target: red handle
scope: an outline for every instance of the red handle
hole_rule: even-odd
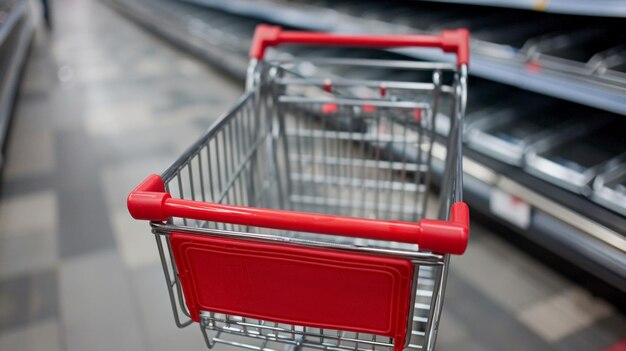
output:
[[[459,202],[452,205],[450,221],[421,219],[418,223],[408,222],[377,220],[289,211],[246,207],[178,199],[172,198],[165,190],[161,178],[157,175],[151,175],[129,195],[127,203],[129,211],[135,219],[162,221],[175,217],[259,227],[305,232],[411,243],[418,244],[421,249],[444,253],[462,254],[467,247],[469,228],[469,209],[465,203]]]
[[[264,58],[266,48],[288,43],[341,46],[370,47],[382,48],[395,47],[440,47],[444,52],[455,53],[457,57],[457,66],[467,65],[469,61],[469,33],[467,29],[445,30],[438,35],[347,35],[327,33],[295,31],[283,31],[281,27],[262,24],[256,27],[249,55],[253,58],[260,60]]]

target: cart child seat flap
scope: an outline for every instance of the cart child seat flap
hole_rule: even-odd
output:
[[[187,307],[193,319],[199,323],[201,310],[274,322],[311,327],[367,333],[392,337],[396,350],[401,350],[404,344],[411,297],[411,283],[414,268],[410,260],[329,250],[206,236],[172,233],[170,240]]]

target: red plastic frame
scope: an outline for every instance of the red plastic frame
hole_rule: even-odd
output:
[[[412,222],[377,220],[289,211],[228,205],[172,198],[165,190],[164,184],[160,176],[153,174],[148,177],[128,195],[127,204],[130,213],[135,219],[155,221],[164,221],[172,217],[176,217],[269,228],[296,231],[364,238],[418,244],[420,249],[442,253],[461,254],[466,250],[469,233],[469,208],[464,202],[454,203],[451,208],[449,221],[423,219],[416,223]]]
[[[438,35],[419,35],[415,34],[401,35],[350,35],[327,33],[296,31],[283,31],[281,27],[261,24],[256,27],[249,54],[250,58],[263,60],[266,48],[290,43],[332,46],[346,46],[382,48],[393,47],[435,47],[440,48],[445,52],[457,54],[457,67],[469,64],[469,33],[468,29],[444,30]]]
[[[271,244],[174,232],[170,236],[172,251],[182,286],[186,304],[192,319],[199,323],[201,311],[223,313],[281,323],[318,328],[352,331],[394,337],[394,350],[401,351],[404,345],[411,298],[411,285],[414,273],[414,266],[409,260],[320,249],[295,247],[281,244]]]

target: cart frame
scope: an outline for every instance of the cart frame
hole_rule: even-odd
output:
[[[133,218],[150,221],[162,264],[176,325],[181,328],[198,321],[209,348],[220,343],[252,349],[269,350],[268,341],[327,350],[434,349],[451,253],[462,254],[467,246],[469,231],[468,207],[462,201],[462,144],[461,129],[465,107],[468,57],[468,35],[466,30],[445,31],[440,35],[362,36],[284,31],[278,27],[259,25],[254,37],[245,93],[230,111],[221,117],[175,162],[161,175],[150,175],[128,196],[128,208]],[[187,262],[173,241],[187,241],[193,245],[196,237],[201,241],[211,237],[249,245],[257,243],[271,251],[274,246],[291,250],[305,247],[312,256],[340,252],[347,261],[360,258],[397,260],[410,263],[407,304],[409,310],[401,320],[405,325],[381,339],[359,326],[328,332],[319,323],[306,326],[275,317],[273,322],[219,311],[195,310],[190,284],[179,269]],[[376,219],[293,210],[293,204],[284,204],[283,198],[291,199],[297,185],[290,172],[289,139],[306,136],[289,134],[286,115],[301,115],[294,120],[310,119],[307,138],[344,138],[346,146],[357,141],[365,145],[366,135],[352,130],[329,130],[325,123],[312,122],[311,109],[329,104],[353,114],[350,120],[376,121],[379,128],[386,123],[397,129],[398,120],[414,113],[416,122],[402,129],[402,135],[383,139],[379,130],[368,142],[375,149],[400,143],[417,145],[418,158],[411,162],[404,146],[400,159],[381,160],[380,150],[375,152],[375,161],[367,161],[364,152],[358,159],[363,170],[368,167],[389,173],[388,181],[379,180],[377,172],[376,182],[336,183],[332,189],[375,187],[375,198],[380,204],[379,187],[385,184],[390,198],[400,183],[400,194],[414,194],[419,201],[409,213],[417,222],[398,221],[396,217],[406,215],[404,203],[381,205],[367,215]],[[457,64],[331,59],[316,61],[322,64],[405,69],[433,71],[433,81],[429,83],[315,79],[292,73],[293,60],[272,61],[264,59],[266,48],[289,43],[367,47],[398,47],[418,46],[437,47],[457,55]],[[441,186],[439,219],[424,219],[438,101],[443,93],[453,96],[452,119]],[[433,276],[424,279],[433,283],[427,305],[415,301],[422,272]],[[430,102],[398,99],[402,92],[432,92]],[[321,160],[338,168],[352,166],[340,163],[355,156],[330,157],[325,153]],[[348,88],[357,85],[381,95],[364,98],[352,95]],[[253,345],[237,340],[225,340],[223,334],[262,339],[262,345]],[[260,196],[254,185],[269,180],[277,184]],[[426,174],[413,184],[394,180],[394,171],[404,180],[414,174]],[[331,177],[313,172],[307,179],[311,182],[324,182]],[[318,90],[318,97],[300,95],[303,87]],[[451,84],[443,83],[442,71],[455,73]],[[245,166],[258,154],[264,154],[261,165]],[[426,312],[426,316],[416,316],[417,304]],[[391,220],[379,219],[379,212],[384,210]],[[420,344],[411,344],[413,335],[420,335]],[[310,153],[308,161],[315,163],[318,158]],[[204,181],[212,176],[219,186]],[[327,196],[323,208],[332,207]],[[297,106],[298,110],[284,109],[286,105]],[[380,115],[374,117],[367,115],[370,110]],[[423,331],[416,329],[415,323],[421,323]],[[291,88],[300,93],[288,95]],[[279,200],[266,200],[277,195]],[[212,194],[215,186],[220,194]],[[338,235],[342,240],[328,238]],[[432,271],[421,267],[434,267]]]

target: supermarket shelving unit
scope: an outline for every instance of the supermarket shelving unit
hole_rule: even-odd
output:
[[[539,63],[527,59],[519,49],[506,45],[498,45],[492,42],[473,39],[472,44],[472,51],[470,71],[472,75],[506,84],[511,84],[524,89],[621,114],[626,114],[626,89],[623,84],[609,84],[591,79],[589,75],[576,75],[542,69]],[[372,16],[364,17],[321,6],[275,0],[184,0],[190,3],[212,8],[238,15],[256,18],[265,21],[282,25],[316,31],[364,33],[397,33],[416,32],[415,28],[402,24],[390,23]],[[435,50],[421,49],[393,50],[414,58],[439,61],[451,59],[447,56]],[[451,21],[462,26],[463,22]]]
[[[33,15],[32,2],[29,0],[9,0],[7,1],[0,1],[0,13],[4,14],[3,18],[0,22],[0,148],[4,145],[10,121],[14,99],[17,92],[17,88],[19,84],[19,79],[35,29],[36,21]],[[3,155],[0,153],[0,168],[3,162]]]
[[[626,291],[626,220],[623,214],[608,209],[586,197],[551,184],[523,171],[522,166],[490,157],[470,147],[465,154],[464,160],[466,197],[475,209],[510,226],[523,235],[573,262],[621,290]],[[305,5],[300,2],[231,0],[187,0],[183,2],[171,0],[107,0],[119,10],[156,33],[218,65],[239,78],[244,78],[247,60],[246,53],[254,26],[261,22],[275,23],[287,27],[327,31],[356,32],[407,32],[407,28],[377,19],[366,13],[361,16],[354,16],[322,7],[323,1]],[[470,81],[486,91],[507,91],[513,89],[518,94],[531,94],[538,100],[547,100],[546,104],[561,105],[559,100],[542,96],[547,95],[577,103],[564,103],[568,110],[582,111],[597,120],[605,118],[613,123],[626,113],[626,91],[622,81],[611,81],[593,74],[540,69],[525,62],[518,49],[507,58],[501,55],[503,45],[494,45],[474,40],[470,74],[481,78]],[[426,59],[439,59],[438,53],[426,50],[393,50],[397,54]],[[604,186],[612,181],[613,191],[619,191],[620,172],[607,172],[608,177],[598,177]],[[445,156],[444,139],[436,143],[435,162],[441,162]],[[495,109],[486,109],[485,115],[499,116],[508,112]],[[507,88],[489,80],[517,87]],[[495,50],[496,54],[489,57],[489,49]],[[482,94],[477,100],[490,100]],[[519,88],[535,92],[524,93]],[[509,211],[497,211],[504,206]]]
[[[575,0],[425,0],[428,1],[448,3],[501,7],[561,14],[585,15],[613,17],[626,17],[626,3],[620,0],[599,0],[595,1]]]

